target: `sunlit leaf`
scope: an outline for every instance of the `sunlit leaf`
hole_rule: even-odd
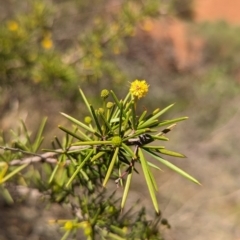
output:
[[[153,183],[152,180],[151,175],[150,177],[148,166],[144,156],[141,150],[141,148],[139,148],[139,156],[143,171],[146,181],[149,191],[154,207],[156,212],[159,214],[160,212],[156,196],[155,192],[155,188]]]
[[[121,209],[123,209],[125,205],[126,201],[130,186],[132,178],[133,171],[133,167],[131,167],[128,173],[127,179],[126,182],[124,189],[124,190],[121,203]]]
[[[23,120],[21,120],[22,126],[23,126],[24,136],[26,137],[27,141],[26,147],[27,146],[28,147],[27,150],[33,152],[33,150],[31,142],[29,133],[25,124]]]
[[[188,119],[188,117],[183,117],[174,119],[170,120],[166,120],[162,121],[158,124],[159,127],[171,124],[178,122],[183,121]]]
[[[29,165],[30,164],[26,164],[22,165],[18,167],[9,173],[10,174],[4,175],[6,176],[2,178],[0,182],[1,183],[2,183],[8,180],[19,172],[21,171]]]
[[[88,103],[87,99],[84,94],[82,90],[81,89],[80,87],[79,90],[79,91],[83,99],[85,104],[87,107],[90,114],[92,115],[92,112],[90,108],[90,104]]]
[[[66,187],[68,187],[71,183],[82,168],[84,165],[89,159],[92,155],[94,151],[93,148],[92,151],[91,149],[86,157],[77,168],[76,170],[72,175],[66,184]]]
[[[163,170],[154,164],[148,161],[147,162],[147,163],[149,166],[161,171]]]
[[[41,123],[37,133],[36,138],[32,146],[33,150],[33,152],[36,152],[39,148],[41,145],[43,140],[43,136],[42,135],[46,124],[47,118],[44,118]]]
[[[98,135],[96,136],[101,137],[101,135],[100,135],[94,130],[83,123],[72,117],[64,113],[61,113],[61,114],[74,123],[88,131],[92,133]]]
[[[149,125],[150,122],[152,122],[157,119],[163,114],[170,109],[170,108],[174,106],[174,104],[172,104],[168,106],[156,114],[154,115],[138,127],[141,128],[143,128]]]
[[[183,176],[189,180],[190,180],[197,184],[201,185],[198,180],[197,180],[193,177],[184,171],[168,161],[162,158],[153,152],[152,152],[149,150],[145,149],[146,153],[147,152],[152,156],[163,164],[171,169],[176,172]]]
[[[90,105],[90,109],[92,113],[92,115],[96,124],[98,130],[100,134],[100,136],[103,134],[102,131],[100,124],[100,122],[99,122],[94,109],[92,106],[93,105]]]
[[[87,140],[78,135],[74,132],[70,131],[70,130],[60,125],[58,125],[58,128],[70,135],[77,139],[81,141],[84,141]]]
[[[186,156],[180,153],[172,151],[165,149],[158,149],[158,152],[163,154],[176,157],[185,158],[186,158]]]
[[[117,159],[117,156],[119,151],[119,147],[116,147],[114,154],[112,158],[109,167],[108,165],[108,169],[104,180],[103,185],[105,187],[110,177],[113,170],[114,165]]]

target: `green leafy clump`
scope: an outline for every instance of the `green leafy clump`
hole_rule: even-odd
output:
[[[61,98],[63,94],[70,94],[74,100],[76,96],[74,90],[76,85],[85,83],[90,81],[98,86],[110,86],[127,82],[126,70],[122,71],[121,60],[126,59],[126,55],[129,51],[128,40],[131,38],[138,38],[137,33],[139,27],[147,20],[161,16],[161,9],[172,15],[179,7],[175,0],[167,2],[155,0],[137,1],[133,0],[125,1],[121,3],[111,4],[103,0],[99,1],[94,0],[90,2],[83,3],[78,1],[59,2],[53,1],[29,0],[27,4],[14,0],[5,11],[14,13],[14,15],[9,14],[1,19],[3,23],[0,27],[0,66],[1,82],[3,86],[8,85],[16,84],[23,81],[32,87],[37,87],[44,90],[52,91],[53,94]],[[100,80],[104,78],[104,85]],[[75,9],[77,13],[71,14]],[[99,80],[101,85],[96,84]]]
[[[134,80],[131,84],[129,92],[124,99],[119,99],[113,91],[105,90],[101,92],[102,105],[99,109],[92,106],[80,88],[80,94],[89,112],[89,116],[85,117],[83,122],[62,112],[63,116],[73,123],[72,130],[63,126],[58,127],[67,134],[62,143],[57,137],[52,143],[52,149],[45,149],[43,154],[36,154],[43,140],[42,135],[45,119],[41,125],[38,133],[32,142],[24,124],[23,128],[26,138],[22,141],[15,141],[14,147],[6,146],[1,148],[5,150],[0,163],[0,182],[5,192],[5,197],[10,199],[11,194],[7,192],[6,183],[12,180],[15,184],[23,183],[27,186],[34,186],[50,198],[52,202],[65,203],[71,203],[75,219],[59,220],[53,221],[60,224],[65,233],[63,240],[71,234],[76,234],[77,230],[82,229],[87,239],[93,239],[97,236],[109,239],[136,239],[145,235],[144,239],[160,239],[160,234],[157,226],[161,218],[161,214],[156,197],[157,185],[151,169],[160,169],[155,162],[159,162],[192,181],[199,184],[197,180],[170,162],[164,159],[162,155],[168,155],[176,157],[186,157],[182,154],[168,150],[164,146],[159,145],[159,141],[167,141],[168,139],[165,135],[173,129],[177,122],[187,119],[187,116],[169,120],[161,120],[162,115],[171,108],[173,104],[161,110],[157,109],[149,114],[145,111],[137,115],[137,104],[140,98],[146,96],[149,87],[145,81]],[[133,177],[141,177],[138,173],[138,168],[142,168],[143,174],[156,214],[156,219],[147,225],[145,211],[132,215],[128,211],[122,215]],[[111,179],[115,180],[116,187],[124,187],[119,208],[119,200],[114,199],[114,193],[110,197],[105,194],[105,188]],[[43,162],[42,171],[44,171],[44,177],[40,178],[40,171],[31,164],[35,162]],[[16,151],[23,159],[17,160],[15,155],[8,154]],[[106,102],[110,97],[112,102]],[[27,154],[32,156],[23,158]]]
[[[44,89],[50,90],[58,96],[62,96],[62,89],[70,94],[77,84],[89,81],[96,83],[97,80],[104,78],[107,83],[118,83],[126,81],[126,77],[121,70],[115,60],[120,54],[126,52],[127,48],[126,43],[126,38],[133,37],[135,29],[139,22],[148,17],[156,15],[159,4],[157,0],[149,0],[144,3],[138,2],[133,0],[114,5],[111,9],[105,1],[98,1],[83,3],[72,1],[69,4],[36,0],[30,0],[27,5],[16,1],[12,4],[18,6],[10,10],[16,14],[3,19],[3,23],[0,27],[0,67],[1,81],[3,85],[16,84],[17,81],[23,81],[31,86],[37,86]],[[68,22],[71,22],[70,29],[75,29],[68,35],[66,27]],[[71,11],[77,8],[78,14],[66,14]],[[150,11],[146,10],[154,4],[155,8]],[[81,16],[81,22],[77,16]],[[96,7],[95,11],[92,6]]]
[[[81,95],[94,121],[94,125],[87,125],[76,119],[66,114],[62,113],[69,120],[74,123],[76,130],[74,134],[69,130],[59,127],[63,130],[74,137],[76,139],[68,146],[71,150],[71,146],[82,147],[78,150],[73,150],[83,153],[88,157],[82,161],[81,168],[77,168],[73,175],[75,177],[80,170],[85,171],[85,168],[93,164],[101,168],[106,169],[106,173],[103,177],[103,181],[102,185],[105,187],[110,177],[115,174],[117,177],[115,182],[124,186],[124,191],[122,199],[121,208],[123,208],[125,204],[133,174],[137,167],[138,162],[141,165],[154,207],[157,213],[160,213],[157,202],[155,191],[157,191],[157,186],[150,168],[160,169],[158,166],[146,159],[145,154],[148,154],[156,160],[192,181],[198,184],[198,181],[185,172],[162,157],[162,155],[168,155],[178,157],[186,157],[182,154],[165,149],[165,147],[157,145],[149,145],[158,140],[166,141],[168,140],[164,135],[170,131],[175,125],[175,123],[187,119],[187,117],[183,117],[170,120],[158,120],[162,115],[173,106],[173,104],[161,110],[155,111],[149,115],[144,111],[141,116],[137,116],[136,111],[137,100],[141,88],[148,91],[142,81],[135,80],[131,86],[129,94],[123,99],[119,100],[113,91],[109,91],[114,102],[114,107],[110,109],[105,108],[105,99],[103,99],[103,111],[96,113],[92,105],[88,101],[81,89],[80,91]],[[73,176],[67,184],[68,187],[75,179]],[[158,132],[158,128],[164,126],[168,127]],[[138,84],[137,90],[134,93],[134,85]],[[137,92],[137,99],[133,94]],[[122,180],[126,177],[126,182]]]

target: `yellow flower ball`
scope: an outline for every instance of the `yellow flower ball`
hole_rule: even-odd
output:
[[[130,89],[130,93],[135,97],[139,99],[143,97],[147,94],[149,86],[146,82],[145,80],[138,80],[136,79],[135,81],[131,83]]]
[[[74,228],[74,225],[72,221],[68,221],[64,224],[64,228],[66,231],[71,230]]]

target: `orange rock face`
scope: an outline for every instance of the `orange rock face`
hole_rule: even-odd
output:
[[[216,21],[223,20],[231,24],[240,25],[240,1],[238,0],[195,0],[195,5],[196,21]]]

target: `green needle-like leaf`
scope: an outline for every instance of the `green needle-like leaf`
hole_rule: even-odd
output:
[[[118,107],[119,110],[120,108],[120,102],[114,92],[112,90],[109,92],[113,95],[112,96]]]
[[[168,141],[170,139],[164,136],[160,136],[152,135],[153,139],[164,141]]]
[[[56,135],[54,138],[56,142],[57,143],[59,148],[63,149],[63,147],[60,141]]]
[[[81,136],[86,140],[84,141],[89,141],[93,140],[82,131],[81,131],[78,127],[77,132],[79,132]]]
[[[126,231],[122,228],[112,225],[110,225],[110,230],[122,237],[126,236]]]
[[[178,118],[170,120],[165,120],[159,123],[158,126],[159,127],[171,124],[178,122],[183,121],[188,119],[188,117],[180,117],[182,118]]]
[[[58,128],[72,136],[77,139],[81,141],[84,141],[87,140],[78,135],[74,132],[71,131],[64,127],[60,125],[58,125]]]
[[[95,121],[97,128],[100,133],[100,136],[103,135],[101,127],[97,117],[95,113],[95,111],[93,107],[91,106],[93,105],[90,105],[90,109],[92,113],[92,115]]]
[[[124,100],[123,101],[123,105],[125,106],[131,96],[131,95],[130,91],[126,96]]]
[[[1,196],[7,204],[11,205],[15,202],[14,201],[12,197],[7,188],[6,188],[2,185],[0,185],[0,188]],[[1,184],[1,180],[0,182]]]
[[[145,146],[143,147],[145,148],[153,150],[164,149],[165,149],[165,146],[155,146],[151,145],[147,145]]]
[[[119,147],[116,147],[115,151],[109,166],[104,180],[103,185],[105,187],[110,177],[114,167],[115,162],[116,162],[119,150]]]
[[[92,145],[109,145],[113,142],[111,141],[84,141],[82,142],[76,142],[71,145],[73,146],[77,146]]]
[[[141,148],[139,148],[139,156],[143,171],[146,181],[149,191],[154,207],[158,215],[160,212],[157,200],[155,193],[155,184],[153,183],[151,174],[149,174],[149,170],[148,167],[147,162],[142,152]]]
[[[158,188],[154,177],[151,170],[148,168],[148,172],[153,185],[153,186],[156,192],[157,190],[158,192]],[[147,160],[147,164],[150,166],[148,162]]]
[[[115,111],[114,112],[115,108],[116,105],[112,105],[114,106],[109,110],[108,108],[107,113],[107,121],[110,123]]]
[[[92,155],[94,151],[92,148],[92,151],[91,149],[86,157],[77,168],[76,170],[70,178],[67,183],[66,186],[67,187],[69,186],[79,172],[82,168]]]
[[[61,240],[67,240],[69,236],[71,233],[71,231],[69,230],[67,230],[62,237]]]
[[[42,136],[44,128],[46,124],[47,118],[44,118],[41,123],[37,133],[36,138],[33,144],[33,152],[36,152],[39,148],[41,145],[43,140],[43,136]]]
[[[23,127],[24,135],[27,139],[27,145],[25,145],[29,147],[29,149],[28,150],[32,152],[33,152],[33,150],[31,142],[29,133],[25,124],[23,120],[21,120],[21,123]]]
[[[126,118],[124,120],[123,126],[122,130],[125,132],[129,127],[129,120],[131,112],[131,110],[129,110],[126,114]]]
[[[5,162],[0,162],[0,183],[1,181],[5,175],[8,169],[8,164]]]
[[[136,126],[137,122],[136,118],[135,105],[134,101],[131,102],[131,107],[132,121],[132,127],[135,131],[136,130]]]
[[[91,162],[93,162],[104,155],[106,152],[104,151],[100,152],[99,152],[95,155],[94,156],[91,160]]]
[[[49,184],[53,181],[54,177],[56,174],[59,168],[59,164],[57,164],[54,169],[50,177],[48,182]]]
[[[148,161],[147,162],[147,163],[149,166],[161,171],[163,170],[159,168],[159,167],[152,163]]]
[[[126,238],[123,238],[115,234],[110,232],[107,230],[103,228],[102,230],[101,228],[99,229],[101,232],[101,239],[104,240],[126,240]]]
[[[126,182],[124,189],[124,190],[121,203],[121,209],[123,209],[125,205],[127,197],[129,191],[132,178],[133,171],[133,167],[131,167],[128,173],[128,174]]]
[[[172,151],[165,149],[158,149],[158,153],[159,152],[163,154],[176,157],[185,158],[186,158],[186,156],[180,153]]]
[[[108,131],[112,131],[112,129],[109,123],[105,117],[102,113],[99,113],[102,119],[103,120]]]
[[[101,137],[101,135],[99,134],[94,130],[83,123],[72,117],[64,113],[61,113],[61,114],[74,123],[88,131],[98,136],[99,137]]]
[[[174,171],[178,173],[189,180],[192,181],[197,184],[201,185],[198,180],[197,180],[193,177],[184,171],[168,161],[162,158],[155,153],[150,151],[150,150],[145,149],[145,151],[149,153],[152,156],[163,164],[168,167]]]
[[[87,99],[84,94],[82,90],[79,88],[79,91],[83,99],[86,106],[87,106],[88,110],[92,117],[93,117],[92,114],[92,112],[90,108],[90,104],[88,103]]]
[[[139,125],[142,120],[143,120],[147,113],[146,109],[144,112],[143,110],[143,112],[139,118],[138,121]]]
[[[89,178],[86,172],[81,169],[80,168],[80,172],[85,180],[88,181],[89,181]]]
[[[159,121],[155,119],[155,120],[148,121],[146,124],[146,122],[142,123],[142,121],[137,128],[139,130],[144,128],[148,128],[152,127],[150,128],[157,127],[159,122],[157,122]]]
[[[125,144],[123,142],[121,146],[122,146],[122,147],[125,151],[126,152],[132,157],[134,157],[134,153],[132,149]]]
[[[23,165],[22,165],[15,169],[0,180],[0,183],[3,183],[15,175],[29,165],[30,164],[25,164]]]
[[[121,101],[120,106],[120,110],[119,123],[119,136],[121,136],[122,120],[124,119],[122,119],[123,113],[123,105]]]
[[[154,115],[138,127],[141,128],[143,128],[148,126],[150,122],[151,122],[157,119],[163,114],[167,111],[173,106],[175,105],[173,104],[170,105],[162,110],[156,114]]]

